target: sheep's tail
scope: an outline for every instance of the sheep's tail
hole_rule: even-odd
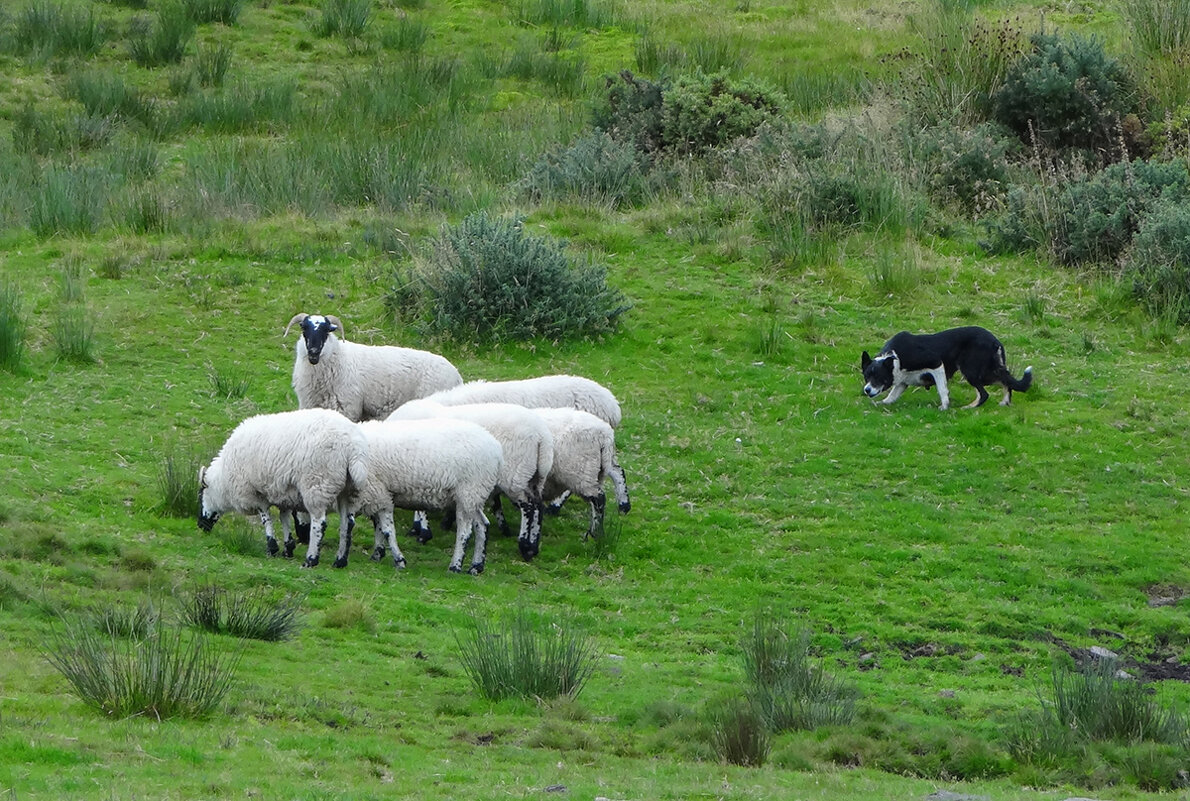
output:
[[[354,442],[349,454],[347,469],[347,481],[349,488],[359,492],[364,486],[368,477],[368,454],[365,440],[365,447],[359,447],[359,442]]]
[[[603,470],[604,475],[612,477],[615,495],[620,512],[627,513],[632,508],[624,471],[617,461],[614,446],[609,443],[602,448]]]

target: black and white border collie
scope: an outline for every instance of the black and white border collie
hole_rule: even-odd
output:
[[[937,387],[941,400],[941,410],[949,407],[948,381],[957,370],[978,392],[977,398],[965,408],[979,407],[989,398],[985,385],[1001,385],[1005,391],[1000,405],[1009,405],[1013,391],[1025,392],[1032,384],[1032,367],[1027,367],[1019,381],[1008,372],[1003,344],[989,331],[979,326],[966,326],[947,330],[933,334],[915,335],[903,330],[889,340],[874,359],[865,350],[862,354],[861,365],[865,382],[864,393],[872,399],[886,391],[890,393],[881,403],[892,404],[909,386]]]

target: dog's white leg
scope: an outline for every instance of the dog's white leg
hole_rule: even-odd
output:
[[[1012,392],[1010,388],[1006,384],[1003,387],[1004,392],[1002,400],[1000,403],[1001,406],[1006,406],[1010,405]]]
[[[886,397],[881,403],[886,404],[890,404],[896,401],[903,393],[905,391],[906,385],[902,384],[894,384]]]
[[[934,378],[936,386],[940,396],[941,402],[940,408],[943,410],[949,409],[949,397],[948,388],[945,370],[942,366],[937,369],[930,371]]]

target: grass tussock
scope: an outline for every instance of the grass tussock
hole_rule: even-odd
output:
[[[12,46],[19,53],[39,59],[62,56],[88,57],[96,53],[108,38],[108,31],[98,18],[90,4],[58,3],[47,0],[34,0],[16,11],[13,23]]]
[[[324,0],[321,7],[321,12],[312,26],[316,34],[323,37],[337,36],[349,39],[359,39],[367,31],[373,19],[374,11],[372,0]]]
[[[764,716],[750,703],[740,698],[722,704],[710,713],[713,748],[721,759],[728,764],[750,767],[759,767],[767,761],[771,748],[770,736]]]
[[[56,628],[47,646],[45,657],[68,681],[73,691],[83,702],[110,717],[146,716],[159,720],[176,717],[204,718],[218,706],[230,688],[239,662],[239,653],[220,653],[212,649],[204,637],[168,627],[158,618],[143,637],[126,637],[110,634],[90,619],[63,621],[62,628]]]
[[[561,623],[536,624],[523,610],[495,624],[476,617],[467,631],[455,633],[464,670],[482,695],[492,701],[512,697],[551,699],[560,696],[576,697],[594,671],[596,656],[593,643],[585,636]]]
[[[854,687],[824,671],[810,656],[810,633],[804,627],[789,633],[784,626],[767,615],[758,613],[752,627],[742,643],[747,696],[772,731],[809,730],[824,726],[845,725],[854,718],[857,693]]]
[[[100,633],[116,637],[144,640],[153,633],[161,617],[159,608],[151,600],[145,599],[135,606],[118,605],[105,607],[93,614],[94,624]]]
[[[56,314],[51,331],[58,357],[63,360],[77,364],[91,364],[97,361],[95,350],[95,326],[91,313],[85,306],[77,304],[68,304],[61,307]]]
[[[201,456],[192,450],[183,448],[169,451],[162,456],[158,466],[157,483],[159,494],[159,509],[166,515],[181,518],[197,518],[199,511],[199,487],[197,478],[202,462]]]
[[[245,590],[231,590],[211,583],[197,587],[180,599],[182,620],[190,625],[207,632],[263,641],[279,641],[293,638],[299,627],[298,617],[305,596],[290,593],[281,595],[267,586]]]
[[[24,364],[26,349],[26,332],[24,318],[22,312],[22,300],[21,295],[16,286],[0,281],[0,368],[13,373],[19,372]]]
[[[153,68],[181,62],[185,56],[195,33],[195,24],[182,4],[175,2],[167,2],[158,8],[155,18],[135,17],[131,24],[128,37],[129,54],[137,65],[146,68]]]
[[[182,6],[188,18],[196,24],[220,23],[226,25],[235,25],[244,6],[244,0],[182,0]]]

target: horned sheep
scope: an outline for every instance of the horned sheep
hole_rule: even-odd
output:
[[[375,526],[375,546],[371,557],[378,562],[383,557],[386,543],[391,552],[395,568],[404,568],[406,561],[396,542],[393,507],[424,510],[454,507],[456,518],[456,543],[449,570],[460,573],[467,540],[473,535],[475,540],[470,574],[478,574],[484,569],[487,521],[482,508],[496,485],[503,464],[502,447],[485,429],[473,423],[451,419],[427,420],[367,421],[358,426],[367,439],[369,450],[368,479],[351,505],[353,513],[370,516]],[[341,539],[335,567],[345,566],[350,542]]]
[[[336,506],[340,519],[340,542],[349,538],[351,522],[348,507],[350,496],[367,480],[368,442],[355,424],[336,411],[325,409],[306,409],[251,417],[240,423],[231,433],[216,457],[199,472],[200,495],[199,528],[209,532],[225,511],[259,515],[265,529],[268,552],[274,556],[279,550],[273,530],[271,506],[279,507],[285,532],[285,556],[292,556],[296,544],[288,528],[287,512],[302,510],[311,515],[311,536],[304,567],[317,565],[319,545],[326,528],[327,509]]]
[[[335,409],[354,421],[384,418],[404,402],[463,384],[457,369],[445,357],[426,351],[395,346],[359,344],[342,339],[343,326],[338,317],[298,313],[285,328],[286,337],[292,325],[299,324],[303,338],[297,343],[292,382],[301,409],[318,407]]]

